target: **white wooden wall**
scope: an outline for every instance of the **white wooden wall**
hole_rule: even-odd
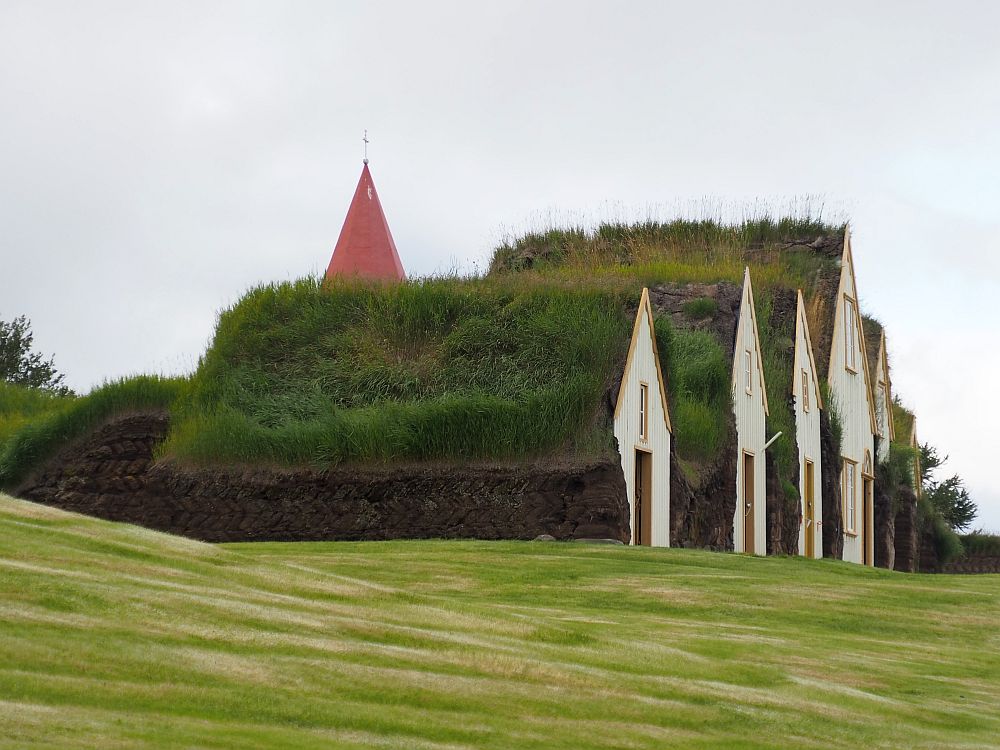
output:
[[[755,503],[754,530],[754,552],[762,555],[766,553],[766,483],[764,450],[766,426],[766,399],[758,339],[749,269],[746,269],[744,279],[743,294],[734,352],[732,389],[737,435],[737,456],[736,501],[734,511],[734,549],[738,552],[745,551],[743,512],[744,502],[743,479],[743,454],[748,451],[754,455]],[[745,352],[749,350],[752,356],[750,394],[746,391]]]
[[[652,315],[648,300],[648,292],[644,289],[633,332],[633,338],[614,418],[614,433],[618,442],[630,506],[630,538],[635,538],[634,520],[635,486],[635,452],[637,448],[651,453],[652,468],[651,497],[652,501],[651,538],[653,546],[669,547],[670,455],[670,442],[671,438],[665,404],[661,397],[651,320]],[[644,441],[640,436],[640,385],[643,381],[648,385],[649,403],[648,436]]]
[[[844,533],[843,560],[860,563],[863,559],[861,544],[864,537],[864,524],[873,524],[871,513],[866,519],[862,511],[864,504],[862,494],[863,483],[861,473],[866,453],[874,458],[874,436],[871,412],[871,394],[859,314],[856,304],[858,299],[849,236],[846,234],[830,358],[829,383],[834,404],[827,404],[827,408],[836,408],[842,424],[842,439],[841,456],[856,461],[856,534]],[[857,331],[854,343],[856,368],[854,372],[847,370],[847,322],[845,318],[845,294],[854,300]],[[842,489],[844,485],[842,467],[838,467]],[[848,505],[842,497],[842,509]]]
[[[805,464],[808,459],[814,464],[814,486],[813,490],[815,526],[814,558],[822,558],[823,540],[822,512],[823,507],[821,474],[820,395],[817,388],[818,374],[815,370],[814,358],[811,354],[811,343],[801,290],[798,294],[797,305],[793,381],[793,394],[795,406],[796,437],[798,452],[802,519],[805,518],[806,482]],[[805,523],[803,519],[799,529],[798,546],[800,554],[805,554]],[[803,371],[807,374],[803,380]]]
[[[884,333],[881,337],[879,355],[877,359],[876,372],[873,373],[875,386],[875,401],[876,423],[881,438],[878,442],[877,455],[877,460],[880,464],[888,459],[890,440],[892,436],[891,415],[891,387],[889,379],[886,344]]]

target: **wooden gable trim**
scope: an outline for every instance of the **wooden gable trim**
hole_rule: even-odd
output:
[[[844,249],[842,257],[842,269],[845,264],[849,264],[849,274],[853,295],[849,295],[854,301],[854,313],[861,350],[862,368],[865,389],[868,395],[868,411],[871,431],[873,435],[879,434],[875,412],[872,382],[863,332],[857,286],[850,240],[850,230],[847,226],[844,237]],[[833,336],[831,340],[830,357],[828,372],[828,379],[832,378],[837,347],[838,333],[842,333],[843,321],[843,299],[846,293],[843,282],[844,276],[842,271],[842,281],[838,288],[835,312]]]
[[[732,370],[731,386],[732,392],[736,394],[736,389],[738,374],[742,372],[742,368],[738,363],[743,352],[742,341],[742,336],[744,329],[743,301],[748,301],[750,310],[750,316],[754,332],[754,351],[756,361],[764,407],[765,415],[769,415],[769,408],[760,345],[760,339],[755,310],[755,304],[750,276],[749,267],[745,267],[743,299],[741,299],[741,310],[737,329]]]
[[[815,387],[817,408],[824,409],[821,390],[818,378],[818,371],[815,362],[810,332],[806,315],[802,290],[797,289],[797,326],[801,325],[811,372],[811,379]],[[798,372],[794,374],[792,387],[794,396],[796,383],[799,379]],[[798,345],[798,327],[796,333],[796,348]],[[793,356],[797,359],[797,350]]]
[[[662,410],[667,429],[672,435],[672,426],[669,413],[666,390],[655,337],[653,313],[649,299],[648,288],[643,287],[639,307],[636,315],[622,379],[622,386],[619,390],[613,416],[618,417],[624,398],[624,387],[631,368],[640,334],[642,317],[645,314],[649,331],[649,335],[653,353]]]

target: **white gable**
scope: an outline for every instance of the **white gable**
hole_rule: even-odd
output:
[[[890,443],[895,437],[894,425],[891,415],[891,382],[889,372],[887,356],[887,341],[883,330],[880,337],[879,349],[874,376],[874,402],[877,432],[881,439],[878,443],[877,456],[879,463],[888,460]]]
[[[842,465],[841,469],[842,513],[844,532],[843,558],[858,563],[872,559],[874,518],[870,502],[865,501],[865,478],[870,478],[873,468],[876,425],[872,385],[863,336],[849,231],[845,231],[844,248],[831,347],[828,380],[833,403],[840,420]]]
[[[806,554],[807,526],[811,529],[812,542],[811,557],[822,558],[823,540],[822,510],[823,506],[820,422],[820,410],[823,405],[802,294],[799,290],[797,297],[795,344],[792,390],[795,406],[796,439],[799,464],[799,490],[802,506],[802,520],[799,531],[798,546],[800,554]],[[810,495],[812,499],[811,519],[806,505],[807,499]],[[810,476],[812,480],[811,494],[805,483]],[[806,470],[811,463],[812,470]]]
[[[642,454],[642,461],[648,461],[648,491],[650,543],[654,546],[670,546],[669,516],[670,452],[671,429],[665,387],[655,340],[652,311],[647,290],[643,290],[635,321],[614,415],[614,432],[618,445],[629,499],[631,539],[639,540],[635,522],[637,515],[637,492],[642,481],[637,475],[638,454]]]
[[[732,382],[732,393],[737,435],[737,486],[733,532],[734,550],[748,551],[745,516],[748,499],[744,482],[744,473],[748,460],[753,467],[752,498],[753,530],[753,550],[757,555],[766,553],[766,484],[764,451],[766,420],[768,408],[758,329],[750,274],[748,267],[745,271],[742,298],[734,351]]]

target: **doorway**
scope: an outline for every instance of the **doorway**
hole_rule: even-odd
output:
[[[743,457],[743,551],[750,554],[755,554],[755,477],[754,470],[755,458],[753,454],[744,452]]]
[[[873,481],[871,477],[865,476],[863,479],[863,502],[862,525],[862,561],[864,565],[870,566],[874,566],[873,555]]]
[[[635,454],[635,474],[633,512],[633,544],[651,546],[652,484],[652,454],[636,449]]]
[[[815,495],[814,482],[815,478],[814,463],[807,459],[804,465],[804,503],[803,514],[804,536],[804,547],[803,554],[809,558],[815,557]]]

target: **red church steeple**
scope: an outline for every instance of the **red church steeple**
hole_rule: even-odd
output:
[[[359,182],[326,273],[326,278],[338,276],[389,281],[403,281],[406,276],[384,214],[365,158]]]

